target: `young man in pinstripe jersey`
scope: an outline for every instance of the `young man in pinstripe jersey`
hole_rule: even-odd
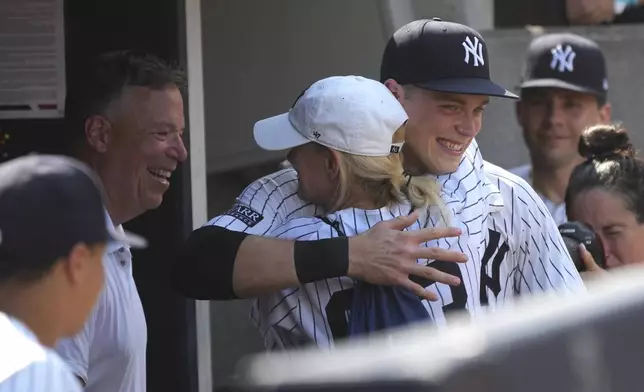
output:
[[[417,175],[429,174],[436,175],[447,188],[450,179],[461,170],[463,152],[473,148],[479,151],[473,139],[481,129],[483,111],[491,95],[514,99],[518,97],[490,81],[487,47],[480,34],[469,27],[436,19],[412,22],[398,30],[390,40],[385,51],[381,67],[381,79],[404,106],[410,118],[404,151],[407,170]],[[573,293],[585,290],[583,284],[562,241],[555,223],[542,201],[525,181],[488,162],[482,162],[478,168],[483,179],[470,182],[470,172],[460,179],[455,191],[449,192],[450,197],[466,187],[461,203],[446,201],[470,238],[453,241],[440,241],[442,247],[465,249],[471,260],[480,260],[481,265],[474,271],[461,265],[461,270],[466,276],[463,283],[472,285],[478,294],[476,300],[488,309],[509,301],[516,295],[547,291]],[[481,180],[492,184],[495,189],[483,196],[483,209],[472,208],[478,198],[468,193],[479,188]],[[467,308],[472,314],[477,310],[468,303]]]
[[[399,29],[390,40],[385,50],[381,67],[381,80],[399,100],[410,117],[404,153],[407,169],[416,175],[429,174],[436,175],[445,187],[461,169],[463,152],[473,148],[479,151],[473,139],[481,129],[483,111],[491,96],[516,99],[518,97],[490,81],[487,47],[481,35],[470,27],[435,19],[414,21]],[[547,291],[569,293],[584,292],[583,284],[562,241],[555,223],[542,201],[525,181],[486,161],[477,166],[483,179],[470,181],[470,172],[460,178],[456,190],[448,193],[455,196],[461,188],[466,188],[461,203],[446,201],[453,209],[469,238],[460,238],[455,241],[440,241],[442,248],[465,248],[470,260],[480,260],[481,265],[474,270],[460,267],[465,276],[464,284],[470,284],[478,294],[476,300],[488,309],[509,301],[516,295]],[[480,187],[479,181],[488,181],[496,188],[483,196],[483,209],[472,208],[478,198],[468,193]],[[467,308],[471,313],[477,310],[468,303]]]
[[[469,27],[436,19],[414,21],[398,30],[387,45],[382,61],[381,80],[404,107],[409,117],[404,150],[406,169],[415,175],[435,176],[442,185],[441,196],[463,234],[457,238],[442,238],[428,242],[427,246],[464,252],[470,261],[464,264],[447,263],[440,265],[444,272],[456,276],[466,288],[465,294],[461,287],[420,280],[421,285],[437,293],[438,322],[444,318],[444,312],[453,309],[466,309],[474,315],[509,301],[517,295],[548,291],[563,293],[584,292],[583,284],[563,244],[555,224],[543,203],[526,182],[496,166],[482,160],[474,138],[481,129],[482,114],[490,96],[513,98],[517,96],[490,81],[487,49],[481,35]],[[298,176],[293,169],[285,169],[256,181],[241,194],[235,206],[225,214],[213,219],[208,223],[255,234],[269,235],[274,228],[287,220],[302,216],[313,216],[324,212],[321,207],[301,199],[298,195]],[[249,273],[247,281],[248,292],[258,295],[288,287],[268,289],[261,284],[261,277],[251,278]]]

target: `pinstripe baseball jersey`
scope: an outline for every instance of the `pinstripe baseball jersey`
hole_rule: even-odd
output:
[[[81,392],[82,389],[79,382],[64,362],[53,350],[41,345],[31,331],[22,323],[0,312],[0,392]]]
[[[430,281],[415,280],[438,295],[439,300],[434,302],[422,301],[431,319],[439,326],[447,325],[450,310],[466,310],[475,316],[509,301],[519,294],[546,291],[569,293],[583,291],[583,285],[563,245],[553,220],[542,203],[521,180],[486,162],[486,171],[495,184],[489,182],[483,186],[490,190],[497,189],[498,193],[483,193],[479,184],[478,195],[488,196],[489,202],[486,209],[472,203],[457,207],[458,199],[452,199],[449,204],[452,214],[463,228],[470,231],[466,239],[442,239],[426,245],[460,250],[475,257],[463,264],[434,261],[429,264],[460,277],[463,283],[456,287]],[[268,349],[287,349],[303,345],[314,344],[322,348],[332,348],[335,340],[347,337],[347,332],[354,281],[347,277],[314,282],[261,297],[255,300],[251,313],[251,319],[258,329]],[[347,236],[360,234],[378,222],[408,213],[410,206],[397,206],[392,209],[384,208],[373,211],[353,209],[344,210],[326,217],[332,222],[336,222]],[[292,219],[269,233],[273,237],[303,240],[314,240],[337,237],[339,232],[317,217]],[[479,222],[480,233],[472,232],[475,220],[457,220],[466,213],[466,209],[473,209],[485,215]],[[435,225],[436,214],[432,213],[428,223],[417,222],[408,229],[412,230]],[[444,198],[449,199],[454,195],[444,190]],[[477,189],[468,189],[470,196]],[[473,245],[473,238],[480,242]]]
[[[340,277],[306,284],[301,287],[292,288],[259,297],[254,301],[251,311],[251,320],[257,328],[268,349],[285,349],[312,344],[325,348],[332,347],[334,340],[346,337],[354,283],[353,279],[346,277]],[[306,240],[314,240],[337,237],[341,235],[352,236],[360,234],[379,222],[408,214],[412,208],[408,205],[401,204],[390,208],[386,207],[374,210],[366,210],[350,208],[326,216],[327,222],[315,217],[304,217],[291,219],[284,224],[276,228],[268,235],[279,238]],[[414,230],[425,226],[425,220],[419,220],[406,230]]]
[[[497,305],[511,300],[514,294],[527,294],[546,291],[557,291],[563,293],[585,293],[584,284],[574,265],[559,233],[557,225],[543,201],[525,180],[489,162],[485,162],[484,169],[487,177],[501,192],[504,207],[491,214],[488,219],[488,233],[484,246],[485,252],[482,258],[486,273],[481,280],[487,282],[488,294],[484,297],[482,292],[481,300],[493,308]]]
[[[299,198],[297,193],[298,187],[298,181],[297,172],[291,168],[286,168],[275,173],[266,176],[250,184],[241,194],[232,208],[225,213],[210,220],[207,224],[220,226],[236,231],[240,231],[255,235],[268,235],[272,229],[292,218],[307,216],[312,216],[322,213],[322,208]]]
[[[438,294],[439,300],[425,305],[432,319],[439,325],[446,325],[446,314],[453,310],[467,310],[473,316],[508,301],[518,294],[542,291],[552,291],[564,293],[583,291],[583,284],[566,250],[556,227],[541,200],[524,181],[502,169],[483,161],[477,144],[473,141],[466,151],[457,172],[436,177],[441,185],[441,198],[450,216],[444,217],[450,225],[463,229],[461,237],[435,240],[424,244],[460,251],[468,255],[469,261],[463,264],[434,261],[432,266],[461,278],[462,284],[456,287],[416,279],[419,283]],[[297,173],[291,169],[286,169],[256,181],[243,192],[233,209],[209,222],[232,229],[260,235],[270,235],[302,240],[316,238],[321,234],[315,228],[322,223],[311,216],[322,214],[322,209],[297,198]],[[318,301],[319,287],[325,288],[327,297],[335,294],[334,288],[350,287],[351,279],[343,278],[334,287],[328,281],[299,289],[295,288],[276,293],[281,309],[262,308],[263,297],[257,300],[252,314],[268,347],[286,347],[314,342],[324,347],[332,346],[332,334],[318,335],[330,326],[323,316],[322,297]],[[294,303],[288,302],[287,298],[298,299],[298,313],[303,310],[317,316],[317,324],[308,324],[293,342],[285,343],[278,339],[281,329],[271,332],[270,323],[276,324],[293,309]],[[367,230],[369,225],[363,224],[357,227],[345,227],[348,236]],[[418,224],[412,228],[438,225],[437,215],[431,214],[427,225]],[[268,312],[272,315],[262,322],[261,314]],[[285,229],[300,225],[305,231]],[[307,293],[314,301],[303,301]]]

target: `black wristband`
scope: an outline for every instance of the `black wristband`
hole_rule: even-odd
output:
[[[294,263],[297,276],[300,283],[304,284],[325,279],[343,276],[347,275],[349,264],[349,253],[348,238],[344,237],[339,237],[335,238],[313,241],[296,241],[294,247]]]

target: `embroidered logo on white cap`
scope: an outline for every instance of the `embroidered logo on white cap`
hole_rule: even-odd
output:
[[[302,93],[289,112],[259,121],[254,125],[254,136],[258,145],[265,150],[283,150],[293,148],[311,142],[319,143],[335,150],[357,155],[372,156],[385,156],[399,151],[402,143],[392,143],[393,135],[407,120],[406,112],[390,91],[381,82],[358,76],[333,76],[316,82]]]

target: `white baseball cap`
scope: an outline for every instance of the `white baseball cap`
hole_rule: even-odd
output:
[[[392,143],[393,134],[408,120],[406,112],[390,91],[381,82],[358,76],[334,76],[318,81],[304,91],[289,112],[258,121],[254,127],[254,137],[257,144],[264,150],[283,150],[293,148],[310,142],[314,142],[336,150],[356,155],[371,156],[384,156],[398,152],[403,143]]]

